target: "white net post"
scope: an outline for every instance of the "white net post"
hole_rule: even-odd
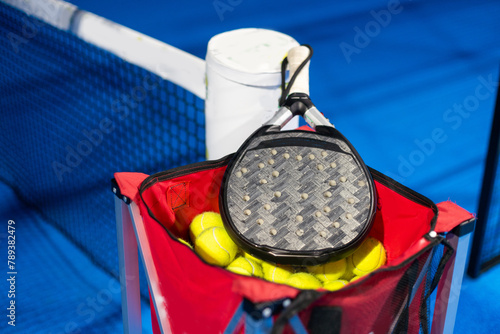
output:
[[[294,39],[287,35],[274,31],[262,29],[249,28],[230,31],[215,36],[209,41],[207,50],[206,63],[207,92],[205,102],[207,158],[211,160],[220,158],[237,150],[247,137],[273,116],[274,112],[278,109],[278,102],[281,92],[281,62],[291,48],[299,45]],[[292,129],[298,127],[298,117],[288,123],[285,129]]]

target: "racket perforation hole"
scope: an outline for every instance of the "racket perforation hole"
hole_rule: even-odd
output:
[[[348,219],[352,219],[353,217],[354,216],[350,213],[348,213],[344,216]]]
[[[272,207],[268,204],[266,204],[263,206],[265,210],[270,210],[271,208]]]
[[[326,205],[323,209],[323,211],[326,213],[328,213],[332,210],[327,206]]]
[[[277,154],[277,150],[273,149],[272,148],[271,153],[272,155],[276,155]]]
[[[272,174],[273,177],[278,177],[279,176],[279,172],[277,171],[273,171]]]
[[[322,231],[319,233],[320,237],[326,238],[325,237],[327,236],[327,232],[326,231]]]
[[[336,221],[337,222],[333,222],[333,224],[332,224],[334,228],[339,228],[340,227],[340,223]]]
[[[337,164],[335,162],[331,162],[333,163],[330,163],[330,167],[333,168],[337,167]]]
[[[277,230],[273,228],[271,229],[269,230],[271,231],[269,231],[272,236],[273,234],[273,236],[277,234]]]
[[[262,225],[264,222],[264,220],[260,218],[256,220],[256,222],[258,225]]]
[[[343,183],[347,181],[346,177],[343,176],[339,178],[339,181]]]
[[[246,195],[244,197],[243,195],[243,200],[246,202],[250,200],[250,196]]]
[[[302,222],[303,221],[303,217],[301,215],[297,215],[296,217],[296,221],[298,222]]]
[[[265,164],[263,163],[259,163],[258,166],[260,169],[264,168],[265,166]]]
[[[335,180],[330,180],[329,183],[330,186],[336,186],[337,184]]]
[[[301,196],[301,198],[305,200],[306,199],[308,198],[308,194],[306,193],[302,193]]]
[[[314,154],[309,154],[309,156],[308,156],[310,160],[314,160],[315,158]]]
[[[251,212],[249,209],[245,209],[247,210],[244,210],[244,214],[247,216],[248,216],[252,213]]]
[[[297,155],[296,158],[297,161],[301,161],[302,160],[302,156],[301,155]]]
[[[354,204],[355,201],[354,198],[350,198],[346,201],[350,204]]]
[[[319,218],[320,216],[321,218],[322,214],[320,211],[316,211],[315,214],[315,216]]]
[[[366,184],[365,183],[364,181],[358,181],[358,186],[362,187]]]
[[[323,171],[324,167],[322,164],[318,164],[317,167],[317,169],[321,171],[322,169]]]
[[[278,198],[281,197],[281,192],[277,191],[274,193],[274,196]]]
[[[328,155],[326,151],[322,151],[321,153],[322,157],[326,157]]]
[[[299,237],[304,235],[304,231],[302,229],[298,229],[296,232],[296,235],[299,236]]]
[[[267,184],[267,180],[266,179],[262,179],[258,182],[260,182],[260,184]]]
[[[290,157],[291,156],[287,153],[283,154],[283,156],[285,159],[289,159]]]
[[[324,194],[324,197],[328,198],[332,197],[332,193],[330,191],[326,191]]]
[[[242,177],[242,173],[239,171],[235,173],[236,177]]]
[[[248,169],[244,167],[242,169],[241,167],[241,172],[244,174],[248,172]]]
[[[268,162],[269,165],[272,165],[276,162],[272,159],[269,159]]]

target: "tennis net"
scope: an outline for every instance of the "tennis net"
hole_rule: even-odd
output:
[[[115,278],[119,278],[113,198],[108,190],[114,172],[122,171],[151,173],[202,160],[205,156],[204,83],[204,64],[202,60],[155,40],[59,1],[32,2],[10,0],[0,3],[0,108],[2,115],[0,126],[0,180],[13,190],[21,201],[58,229],[83,251],[98,266]],[[148,293],[144,285],[142,293],[145,298]]]

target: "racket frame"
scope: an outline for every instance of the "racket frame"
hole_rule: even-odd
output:
[[[285,103],[268,122],[254,132],[242,145],[228,164],[222,180],[219,198],[219,209],[225,227],[232,240],[244,251],[264,260],[280,264],[301,265],[314,265],[338,260],[346,257],[353,253],[366,238],[373,224],[376,211],[377,201],[376,189],[371,174],[358,153],[353,146],[316,108],[306,93],[294,93],[289,95]],[[239,167],[238,163],[242,154],[246,149],[257,137],[266,136],[271,136],[276,133],[288,133],[297,134],[297,140],[300,141],[299,133],[311,133],[311,131],[297,130],[279,131],[287,122],[297,115],[301,115],[314,130],[317,135],[338,139],[347,145],[358,162],[363,174],[367,179],[367,185],[370,195],[369,211],[367,220],[359,234],[345,245],[333,248],[324,248],[316,250],[286,250],[256,243],[248,239],[244,234],[239,232],[229,214],[230,210],[225,196],[228,191],[228,180],[232,174],[234,168]]]

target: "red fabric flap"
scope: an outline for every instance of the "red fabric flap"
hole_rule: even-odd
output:
[[[293,287],[287,285],[270,282],[260,278],[243,276],[231,273],[234,277],[233,287],[233,292],[245,297],[255,303],[265,302],[287,298],[294,298],[301,291]]]
[[[456,204],[450,201],[447,201],[437,204],[439,211],[435,229],[436,233],[448,232],[463,222],[474,218],[474,215]]]
[[[122,172],[120,173],[115,173],[114,176],[120,189],[121,194],[129,198],[133,201],[137,203],[139,196],[139,188],[141,184],[149,175],[141,173]]]

